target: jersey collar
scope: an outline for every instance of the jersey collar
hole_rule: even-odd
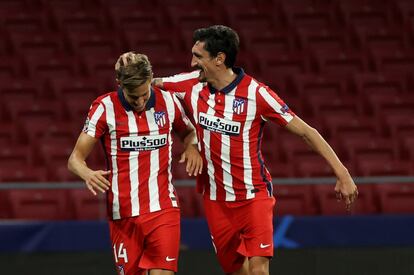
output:
[[[128,102],[125,97],[121,87],[119,87],[118,90],[118,97],[122,105],[126,111],[131,111],[135,110],[133,108]],[[147,103],[146,104],[146,110],[150,110],[151,108],[155,107],[155,93],[152,87],[151,88],[151,94],[149,99]]]
[[[224,94],[226,94],[233,90],[241,81],[245,75],[244,71],[242,68],[238,67],[234,67],[232,68],[233,72],[237,74],[237,76],[233,82],[232,82],[221,90]],[[211,93],[213,94],[217,92],[217,89],[212,86],[213,85],[208,84],[208,85],[210,92]]]

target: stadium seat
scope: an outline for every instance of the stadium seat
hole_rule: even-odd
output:
[[[337,28],[332,28],[332,26],[328,25],[329,26],[312,29],[306,28],[298,28],[295,33],[299,42],[299,46],[304,50],[310,50],[317,53],[327,51],[340,51],[345,50],[350,47],[350,43],[348,37],[341,31]]]
[[[135,32],[127,31],[122,31],[122,36],[128,49],[132,49],[137,52],[144,53],[148,56],[161,55],[165,58],[165,53],[171,53],[177,51],[178,47],[176,42],[177,38],[173,38],[171,32],[152,32],[144,36],[137,36]],[[153,60],[150,58],[151,64]]]
[[[118,39],[113,39],[114,36],[116,36],[112,31],[102,30],[96,30],[92,33],[86,30],[87,31],[67,31],[66,34],[65,40],[71,51],[75,55],[88,55],[92,56],[99,55],[118,56],[121,52],[121,46]]]
[[[275,54],[288,52],[293,50],[296,48],[294,40],[292,36],[289,32],[285,30],[276,29],[264,29],[258,33],[257,29],[249,29],[240,29],[238,32],[240,36],[241,42],[240,47],[245,51],[249,51],[254,53],[259,52],[265,52]]]
[[[15,53],[22,56],[27,55],[36,55],[40,54],[44,56],[49,55],[51,56],[60,54],[67,51],[66,45],[63,41],[62,36],[49,32],[34,32],[29,35],[26,33],[16,32],[10,34],[11,44]]]
[[[33,163],[27,164],[27,162],[16,162],[16,158],[9,158],[7,162],[3,162],[0,158],[0,165],[2,168],[0,171],[0,182],[46,182],[48,179],[46,168],[42,167],[35,167]],[[31,154],[29,151],[27,154]]]
[[[0,146],[0,165],[4,171],[8,173],[11,172],[6,169],[6,166],[10,168],[10,167],[15,166],[16,168],[20,167],[29,166],[33,164],[33,156],[30,149],[31,149],[30,145],[23,145],[14,143],[9,146]]]
[[[328,164],[325,159],[324,159],[316,153],[314,153],[309,155],[296,157],[294,163],[295,175],[298,177],[331,177],[335,175],[332,170]]]
[[[221,4],[224,12],[224,16],[228,21],[229,26],[230,26],[236,30],[249,29],[253,30],[257,30],[274,29],[274,14],[273,10],[264,9],[259,7],[253,3],[241,3],[236,5],[231,3],[226,3],[224,0]]]
[[[332,2],[324,2],[321,4],[316,1],[280,1],[280,10],[287,23],[290,27],[297,28],[318,29],[322,29],[328,27],[336,26],[338,23],[336,19],[337,17],[334,12]]]
[[[318,73],[323,74],[327,76],[331,75],[340,76],[348,76],[352,75],[356,73],[360,73],[365,72],[369,70],[368,61],[364,54],[354,51],[347,50],[343,51],[339,50],[333,50],[329,51],[328,50],[321,52],[313,51],[312,57],[316,65],[316,69]]]
[[[100,193],[95,196],[85,187],[84,189],[73,189],[68,191],[68,195],[69,201],[73,206],[74,220],[105,220],[107,216],[107,211],[106,206],[105,195]]]
[[[50,6],[51,27],[58,31],[72,30],[89,31],[91,35],[96,31],[108,29],[108,23],[100,6],[95,5],[88,9],[84,7],[83,8],[63,6],[58,6]]]
[[[318,208],[319,213],[323,215],[341,215],[352,214],[361,215],[374,214],[378,212],[378,209],[375,203],[373,192],[373,186],[369,184],[358,184],[358,198],[355,203],[350,212],[347,212],[346,210],[344,201],[337,202],[336,195],[334,190],[335,184],[333,183],[331,184],[320,184],[316,185],[314,190]]]
[[[44,79],[42,80],[52,79],[58,77],[67,77],[69,78],[79,74],[79,67],[77,59],[72,56],[64,55],[56,55],[52,56],[41,54],[34,56],[25,56],[25,64],[28,70],[29,76],[34,79]]]
[[[339,11],[340,17],[344,24],[348,25],[352,24],[356,25],[377,26],[386,26],[392,22],[390,11],[391,11],[391,7],[388,5],[388,1],[381,1],[381,2],[369,0],[362,1],[356,0],[352,0],[348,1],[343,1],[339,2]]]
[[[0,9],[0,15],[2,19],[2,25],[9,33],[22,32],[29,34],[43,32],[48,30],[49,26],[47,23],[47,14],[42,11],[36,11],[24,9],[12,8],[8,8],[4,9]]]
[[[65,220],[71,218],[72,214],[68,205],[66,190],[10,190],[8,195],[11,206],[12,219],[29,220]]]
[[[11,215],[11,209],[9,199],[8,190],[0,190],[0,219],[4,220],[6,219],[10,219]],[[1,185],[1,181],[0,183]]]
[[[412,214],[414,211],[414,185],[410,184],[394,183],[389,183],[385,184],[377,184],[375,187],[375,191],[379,199],[381,213],[386,214]]]
[[[336,115],[334,116],[330,116],[322,117],[323,123],[324,133],[327,133],[327,137],[336,139],[339,138],[342,140],[346,140],[348,138],[346,135],[342,135],[343,132],[348,132],[353,131],[357,132],[361,131],[371,133],[371,136],[374,136],[380,133],[380,127],[372,123],[372,119],[367,117],[359,116],[352,116],[352,117],[341,115]],[[352,135],[350,135],[349,139],[353,139]],[[362,139],[359,137],[355,137],[354,139]]]
[[[95,79],[92,83],[101,83],[102,87],[110,91],[116,87],[115,76],[115,71],[114,67],[117,60],[119,56],[111,56],[98,54],[93,56],[88,55],[84,55],[80,57],[80,63],[82,67],[86,72],[88,77],[91,77],[91,79]]]
[[[311,185],[295,185],[278,184],[274,186],[274,193],[276,200],[276,205],[274,211],[276,217],[287,215],[293,215],[297,216],[312,215],[316,213],[313,188]]]
[[[3,89],[3,85],[10,84],[10,82],[15,82],[11,80],[14,78],[20,77],[23,72],[24,65],[22,60],[21,57],[17,56],[4,55],[0,60],[0,78],[2,81],[2,87]],[[19,80],[24,80],[20,78]]]
[[[310,71],[309,63],[304,53],[300,52],[290,52],[284,55],[270,55],[266,52],[261,53],[256,53],[258,60],[261,73],[266,71],[269,75],[279,75],[277,76],[282,77],[290,76],[298,74],[303,74]]]
[[[404,34],[400,27],[382,27],[378,28],[378,26],[374,27],[368,27],[364,25],[353,25],[351,34],[354,38],[357,45],[360,49],[366,49],[370,51],[384,50],[393,51],[396,49],[405,49],[406,45]]]
[[[334,94],[333,93],[329,94],[313,92],[308,94],[304,99],[308,103],[306,104],[308,111],[307,113],[311,114],[313,116],[317,116],[323,112],[321,111],[328,110],[348,110],[358,117],[360,111],[359,110],[358,102],[354,102],[356,101],[350,97],[347,97]]]
[[[370,52],[370,57],[374,65],[374,70],[381,72],[388,72],[393,73],[406,74],[411,73],[414,66],[414,54],[411,50],[406,50],[394,49],[392,52],[387,49],[379,49]]]

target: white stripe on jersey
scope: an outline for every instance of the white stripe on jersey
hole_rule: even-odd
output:
[[[261,87],[259,90],[260,95],[264,98],[267,103],[272,107],[274,111],[280,115],[286,122],[290,122],[293,118],[293,116],[288,112],[282,113],[281,111],[282,107],[277,100],[274,99],[264,87]]]
[[[149,207],[151,213],[152,212],[160,210],[159,193],[158,183],[159,161],[159,150],[151,150],[150,157],[150,167],[151,167],[150,171],[149,182],[149,195],[150,203]],[[150,109],[152,110],[146,112],[149,131],[155,135],[158,135],[159,133],[158,125],[155,122],[154,113],[154,109]]]
[[[188,80],[196,78],[198,78],[201,71],[197,70],[195,71],[194,71],[187,73],[178,74],[173,76],[167,77],[163,77],[163,82],[170,82],[174,83]]]
[[[198,103],[200,91],[202,90],[202,83],[198,83],[198,84],[193,86],[191,94],[191,103],[193,111],[193,115],[195,123],[196,124],[198,124]]]
[[[169,144],[168,165],[168,183],[169,197],[173,206],[176,207],[178,206],[177,201],[177,199],[174,194],[174,187],[172,183],[171,162],[172,164],[172,143],[173,143],[171,134],[169,134],[168,137]],[[164,100],[166,103],[167,113],[169,116],[169,124],[170,122],[169,128],[172,129],[172,125],[174,120],[175,114],[174,102],[177,104],[178,101],[175,96],[166,93],[162,93]],[[178,106],[182,108],[182,106],[178,105]],[[175,100],[173,102],[171,99]]]
[[[138,159],[139,151],[131,151],[129,154],[129,164],[130,174],[129,172],[130,180],[130,186],[131,208],[132,216],[136,216],[139,215],[140,208],[139,203],[139,189],[138,184],[139,180],[138,175],[138,168],[139,163]],[[128,124],[130,136],[138,136],[138,127],[136,121],[135,116],[133,111],[126,111],[128,118]]]
[[[226,191],[226,201],[235,201],[236,198],[234,190],[232,186],[233,180],[231,173],[230,154],[231,143],[230,145],[230,135],[221,135],[221,154],[223,174],[223,181],[224,187]],[[225,103],[224,114],[225,118],[231,121],[233,118],[233,102],[235,98],[234,93],[235,95],[235,89],[234,89],[225,96]]]
[[[96,126],[104,111],[104,108],[100,103],[99,106],[98,106],[90,120],[89,125],[88,123],[87,133],[93,137],[95,137],[96,133]]]
[[[113,215],[113,219],[120,219],[119,191],[118,188],[118,179],[117,154],[117,146],[116,127],[114,109],[113,103],[112,102],[110,96],[108,96],[101,100],[104,104],[106,109],[106,119],[109,130],[111,143],[111,151],[112,171],[113,175],[111,183],[112,181],[113,204],[112,211]]]
[[[247,192],[246,195],[246,199],[250,199],[255,197],[255,193],[251,192],[254,188],[252,177],[252,169],[245,169],[251,167],[250,144],[250,138],[249,134],[251,129],[252,123],[256,115],[256,104],[249,104],[247,110],[245,123],[243,133],[243,166],[245,167],[244,172],[244,181]],[[256,90],[258,86],[257,82],[252,80],[248,88],[248,100],[252,102],[256,102]]]
[[[205,129],[203,130],[204,136],[203,140],[204,138],[205,155],[207,162],[207,171],[209,176],[210,190],[210,199],[212,200],[216,200],[216,192],[217,188],[214,175],[215,171],[213,163],[212,163],[210,151],[211,151],[210,140],[210,131]],[[210,94],[209,98],[207,102],[208,106],[207,114],[214,115],[215,113],[214,109],[215,103],[215,94]]]

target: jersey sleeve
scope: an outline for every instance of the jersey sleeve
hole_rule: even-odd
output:
[[[291,121],[296,114],[292,111],[291,111],[285,102],[272,90],[268,87],[262,86],[258,88],[257,101],[259,113],[263,120],[269,120],[283,126],[287,125]]]
[[[104,105],[98,100],[95,100],[92,104],[89,110],[85,123],[83,130],[83,132],[95,138],[99,138],[106,133],[107,129],[107,125]]]
[[[187,73],[183,73],[168,77],[163,77],[162,79],[163,85],[163,89],[170,92],[175,94],[178,98],[183,99],[186,93],[191,92],[192,88],[198,81],[199,71],[192,71],[194,72]]]
[[[174,131],[179,132],[187,131],[188,127],[193,127],[189,119],[186,115],[184,110],[180,102],[177,97],[174,94],[172,97],[174,102],[175,114],[173,123],[173,127]]]

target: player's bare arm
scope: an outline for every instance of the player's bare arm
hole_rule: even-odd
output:
[[[97,139],[86,134],[82,132],[79,137],[73,151],[70,156],[68,162],[68,169],[75,174],[84,180],[88,189],[95,195],[97,194],[97,191],[103,193],[109,189],[110,183],[107,179],[106,176],[110,174],[110,171],[96,170],[96,171],[89,168],[86,163],[86,159],[94,147],[97,141]]]
[[[203,161],[198,149],[198,143],[196,135],[195,130],[191,124],[184,133],[177,133],[182,141],[184,145],[184,150],[178,163],[183,163],[187,160],[186,167],[186,171],[189,176],[201,174],[203,166]]]
[[[296,116],[288,123],[286,127],[289,131],[303,138],[306,143],[314,150],[324,157],[333,170],[337,178],[335,189],[336,195],[338,200],[344,200],[346,205],[346,209],[349,210],[354,202],[358,195],[357,187],[345,166],[341,162],[332,148],[319,133],[316,129],[312,128],[301,119]]]

